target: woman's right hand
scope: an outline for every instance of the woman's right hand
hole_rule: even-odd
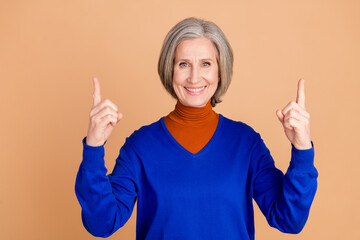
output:
[[[86,139],[86,144],[90,146],[100,146],[104,144],[111,134],[112,131],[116,125],[120,120],[122,118],[122,114],[118,112],[118,108],[114,103],[107,99],[101,102],[100,85],[98,78],[93,78],[94,88],[93,100],[93,104],[92,108],[90,112],[90,119],[88,131]]]

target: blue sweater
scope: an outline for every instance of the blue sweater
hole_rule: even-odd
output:
[[[232,121],[220,115],[217,128],[211,140],[200,152],[193,154],[184,149],[172,136],[161,119],[153,124],[140,128],[129,137],[121,149],[112,173],[108,175],[104,163],[104,146],[92,147],[84,144],[83,158],[76,180],[75,191],[82,209],[82,217],[85,228],[95,236],[108,237],[125,224],[131,215],[136,200],[137,202],[137,216],[136,239],[171,240],[254,239],[254,225],[253,198],[271,226],[288,233],[299,233],[304,226],[316,191],[318,174],[313,163],[315,150],[296,150],[293,146],[290,165],[285,175],[274,166],[274,162],[260,135],[244,123]]]

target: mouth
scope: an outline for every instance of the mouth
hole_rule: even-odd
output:
[[[195,95],[200,94],[203,92],[206,87],[207,86],[204,86],[200,87],[184,87],[187,92],[194,95],[195,93]]]

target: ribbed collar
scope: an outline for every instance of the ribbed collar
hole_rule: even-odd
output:
[[[177,101],[175,108],[176,109],[169,114],[169,118],[174,121],[183,125],[192,127],[201,125],[209,123],[210,121],[214,121],[218,116],[218,114],[213,111],[212,106],[210,101],[203,107],[189,107],[184,105],[179,101]]]

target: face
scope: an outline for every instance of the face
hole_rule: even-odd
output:
[[[176,48],[174,65],[173,80],[173,88],[179,101],[185,106],[194,107],[202,107],[206,105],[217,89],[219,78],[216,49],[213,43],[208,38],[194,38],[196,39],[183,40]]]

